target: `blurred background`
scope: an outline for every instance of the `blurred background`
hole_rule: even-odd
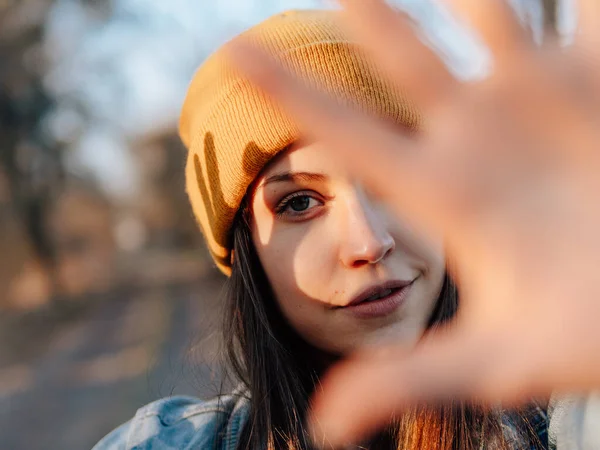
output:
[[[0,449],[88,449],[114,427],[131,417],[140,405],[174,392],[209,397],[220,391],[222,378],[218,335],[220,295],[225,281],[209,260],[187,202],[183,176],[185,153],[176,131],[179,110],[190,78],[203,59],[233,35],[273,14],[290,8],[331,7],[321,0],[0,0]],[[485,50],[428,0],[397,1],[421,22],[454,69],[469,76],[485,67]],[[545,23],[553,23],[558,15],[560,27],[568,29],[574,20],[567,2],[521,0],[512,2],[539,39]]]

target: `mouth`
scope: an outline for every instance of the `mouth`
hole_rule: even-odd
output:
[[[399,308],[405,301],[412,286],[418,277],[410,281],[396,280],[383,283],[366,289],[356,296],[346,305],[338,308],[354,315],[360,318],[368,318],[381,317],[390,314]]]

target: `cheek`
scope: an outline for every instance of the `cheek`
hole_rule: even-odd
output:
[[[409,217],[401,217],[389,214],[386,210],[383,214],[387,222],[387,226],[396,241],[398,247],[427,263],[438,264],[444,261],[444,242],[442,236],[424,232],[421,228],[416,226],[411,222]]]
[[[432,276],[440,276],[439,274],[445,272],[446,264],[444,246],[444,242],[441,236],[435,236],[425,235],[416,231],[404,222],[392,222],[390,226],[391,233],[396,243],[396,258],[406,258],[426,273],[431,272]]]
[[[331,241],[322,239],[327,234],[313,226],[304,228],[298,225],[292,227],[279,229],[275,228],[268,245],[255,241],[260,261],[270,282],[278,304],[283,314],[293,328],[308,341],[318,346],[318,338],[328,327],[327,313],[328,301],[331,297],[331,282],[335,265],[335,249]]]
[[[441,243],[436,247],[429,247],[427,252],[424,256],[429,271],[432,278],[443,278],[446,271],[446,261],[444,252],[443,247]]]
[[[327,234],[318,227],[304,227],[297,225],[289,228],[274,231],[267,246],[259,241],[256,248],[261,262],[277,296],[283,302],[287,302],[289,298],[306,298],[306,302],[311,300],[326,301],[330,296],[328,289],[336,263],[334,243],[329,239],[323,239]]]
[[[445,256],[441,241],[436,242],[428,241],[426,246],[424,246],[420,257],[424,261],[424,265],[426,269],[423,274],[423,282],[422,286],[424,298],[431,301],[427,302],[429,307],[432,310],[443,284],[447,270]]]

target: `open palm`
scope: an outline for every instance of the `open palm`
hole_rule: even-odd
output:
[[[462,83],[455,79],[436,55],[418,39],[408,18],[379,0],[343,0],[343,12],[351,30],[393,82],[402,87],[420,107],[426,120],[422,134],[409,136],[375,119],[346,108],[307,85],[255,48],[233,49],[232,54],[242,69],[295,116],[307,134],[330,144],[331,151],[371,189],[425,230],[445,235],[451,270],[461,292],[461,307],[455,322],[431,334],[414,351],[393,350],[374,355],[358,355],[334,368],[323,382],[323,388],[314,399],[313,426],[333,444],[357,438],[388,421],[391,413],[411,402],[452,397],[516,403],[533,395],[545,395],[554,389],[590,388],[600,386],[600,286],[597,282],[600,266],[600,1],[579,0],[580,22],[576,43],[566,49],[557,45],[533,46],[502,0],[455,0],[451,4],[455,12],[478,31],[494,55],[494,74],[480,82]]]

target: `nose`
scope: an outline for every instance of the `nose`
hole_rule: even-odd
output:
[[[395,241],[388,229],[387,221],[383,215],[377,212],[369,200],[363,195],[355,195],[346,201],[346,210],[344,227],[340,227],[341,232],[339,236],[340,242],[340,258],[343,264],[350,268],[356,268],[371,264],[376,264],[382,261],[395,250]]]

